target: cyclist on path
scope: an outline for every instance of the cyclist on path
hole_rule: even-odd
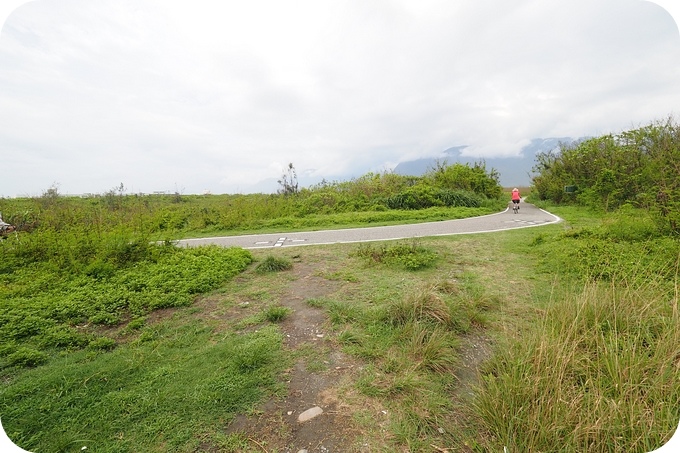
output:
[[[517,205],[517,209],[519,209],[519,205],[521,198],[518,188],[514,188],[512,191],[512,202]]]

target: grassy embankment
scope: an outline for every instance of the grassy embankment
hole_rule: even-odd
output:
[[[554,208],[568,223],[488,235],[425,238],[417,242],[281,249],[275,258],[316,265],[319,276],[340,283],[335,293],[307,302],[328,312],[330,331],[322,351],[303,350],[292,356],[284,351],[277,322],[288,314],[277,299],[286,280],[273,273],[257,273],[255,263],[269,263],[273,252],[202,249],[193,252],[158,246],[146,247],[119,232],[115,242],[91,242],[92,253],[78,241],[77,252],[61,253],[58,263],[46,257],[55,250],[72,250],[76,242],[67,234],[41,247],[33,243],[17,255],[4,247],[2,327],[10,341],[3,343],[0,417],[9,436],[22,447],[36,451],[75,451],[86,445],[98,451],[192,451],[210,449],[259,451],[257,446],[237,434],[225,435],[225,427],[236,414],[250,411],[265,398],[286,392],[282,374],[298,357],[313,363],[318,372],[324,371],[318,356],[339,347],[365,365],[344,388],[348,406],[356,408],[353,423],[357,434],[377,452],[406,447],[413,451],[431,451],[433,446],[474,450],[545,451],[649,451],[670,437],[680,417],[680,335],[677,288],[678,242],[658,235],[653,222],[638,210],[599,215],[577,208]],[[465,358],[462,354],[473,337],[490,341],[493,352],[471,397],[455,376]],[[173,276],[190,256],[194,272]],[[390,415],[377,425],[374,410],[380,406]],[[194,276],[222,271],[196,287]],[[239,282],[228,278],[241,271]]]

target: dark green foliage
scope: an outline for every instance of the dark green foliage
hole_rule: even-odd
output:
[[[107,351],[111,350],[115,348],[117,344],[115,340],[111,338],[107,337],[100,337],[95,339],[94,339],[87,344],[88,348],[96,350],[100,350]]]
[[[576,203],[608,211],[614,210],[628,204],[632,206],[649,210],[661,230],[674,235],[680,234],[680,156],[680,127],[670,118],[664,122],[660,122],[616,135],[608,135],[569,145],[562,145],[559,151],[552,151],[538,154],[534,171],[533,184],[539,199],[562,203]],[[577,190],[571,194],[563,189],[567,186],[576,186]]]
[[[34,367],[47,361],[47,354],[29,347],[20,347],[8,355],[5,359],[6,366]]]
[[[411,187],[400,193],[386,199],[387,206],[391,209],[419,210],[437,206],[456,207],[480,207],[482,203],[481,197],[473,193],[460,190],[441,189],[425,185],[420,185]]]
[[[84,270],[84,272],[86,275],[98,280],[105,279],[110,277],[114,275],[116,271],[116,267],[111,262],[99,260],[96,260],[89,264]]]
[[[500,175],[495,169],[487,170],[486,164],[483,160],[472,165],[457,163],[449,165],[444,161],[428,172],[424,178],[434,186],[443,189],[470,192],[486,198],[499,198],[502,194],[502,188],[499,182]]]

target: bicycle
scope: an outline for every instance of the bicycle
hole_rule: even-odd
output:
[[[519,202],[515,203],[513,200],[513,210],[514,214],[518,214],[519,208]]]

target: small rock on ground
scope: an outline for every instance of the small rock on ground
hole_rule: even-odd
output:
[[[298,422],[304,422],[313,418],[323,413],[323,409],[319,406],[315,406],[301,413],[298,417]]]

